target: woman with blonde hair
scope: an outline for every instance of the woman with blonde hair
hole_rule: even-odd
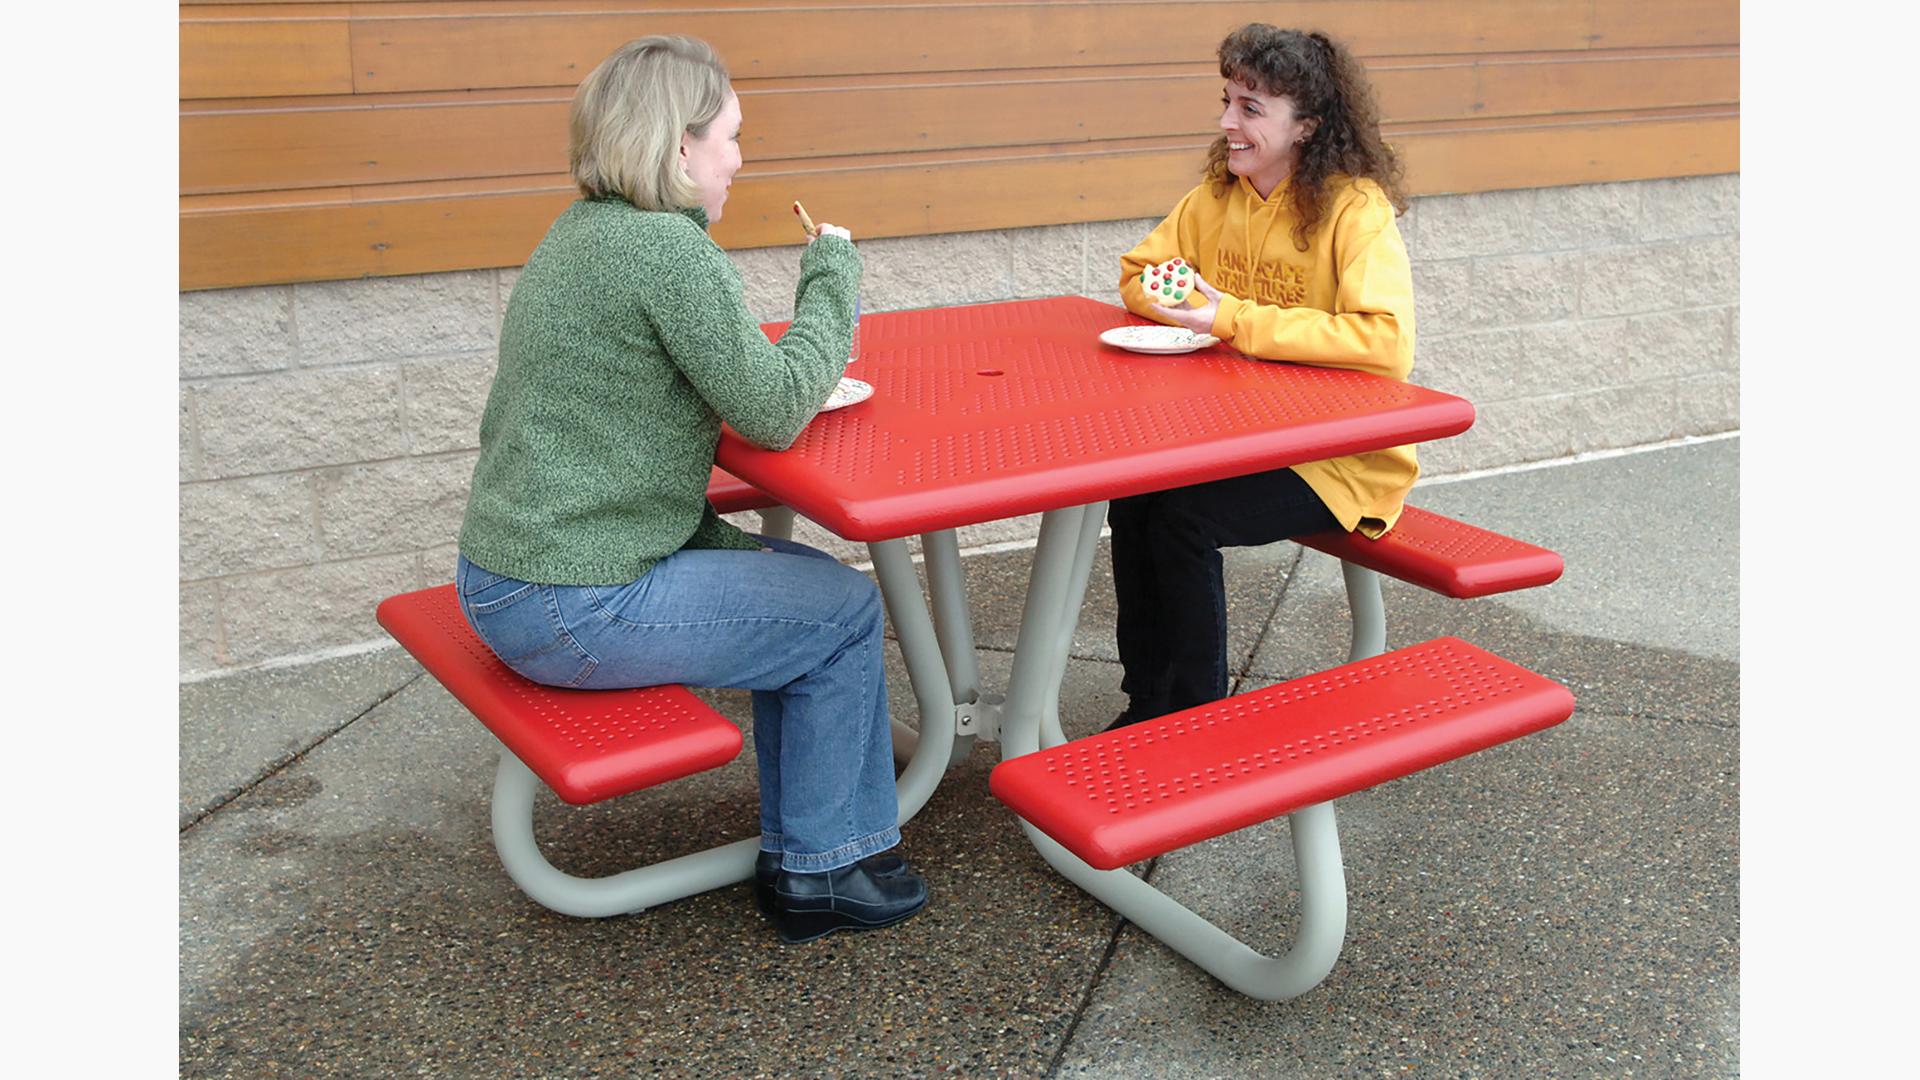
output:
[[[460,538],[456,586],[465,615],[485,644],[516,672],[545,685],[593,689],[678,683],[752,689],[762,851],[755,870],[755,898],[788,943],[900,922],[925,906],[927,884],[888,850],[900,842],[887,696],[882,670],[883,607],[872,580],[819,551],[789,541],[750,536],[720,519],[704,495],[722,423],[768,449],[789,447],[834,389],[848,361],[861,260],[846,230],[822,224],[803,251],[792,325],[775,345],[748,314],[738,271],[705,230],[721,217],[740,159],[741,108],[724,66],[704,41],[657,35],[624,44],[584,79],[572,103],[570,164],[582,197],[560,214],[516,281],[504,317],[497,370],[480,427],[481,448]]]
[[[1324,35],[1254,23],[1231,32],[1217,50],[1223,85],[1219,128],[1198,184],[1146,238],[1121,258],[1121,297],[1130,311],[1217,337],[1249,357],[1366,371],[1404,382],[1413,362],[1414,312],[1410,263],[1394,219],[1406,208],[1399,161],[1380,135],[1378,110],[1363,68],[1346,48]],[[1377,537],[1392,527],[1418,472],[1413,446],[1402,446],[1112,501],[1109,512],[1118,612],[1118,643],[1129,704],[1113,728],[1220,699],[1227,693],[1226,616],[1220,546],[1255,545],[1336,527]],[[1196,270],[1195,291],[1179,298],[1147,292],[1145,269],[1177,258]]]

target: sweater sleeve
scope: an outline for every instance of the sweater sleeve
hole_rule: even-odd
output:
[[[1164,307],[1148,299],[1140,277],[1146,266],[1164,262],[1182,255],[1193,261],[1183,248],[1183,230],[1187,217],[1187,209],[1201,188],[1196,187],[1180,200],[1166,218],[1132,249],[1120,257],[1120,296],[1125,307],[1136,314],[1170,325],[1176,325],[1166,316]]]
[[[770,342],[746,308],[741,278],[725,254],[689,222],[698,242],[674,245],[672,276],[684,286],[648,306],[648,313],[669,356],[716,415],[749,442],[776,451],[789,447],[817,413],[845,369],[852,341],[852,310],[860,279],[861,259],[851,242],[834,236],[820,237],[803,250],[795,318],[778,343]]]
[[[1352,205],[1335,221],[1334,257],[1339,264],[1333,311],[1265,304],[1222,295],[1211,332],[1249,356],[1364,371],[1404,381],[1411,371],[1413,358],[1413,299],[1409,258],[1390,209],[1383,199],[1371,198]]]

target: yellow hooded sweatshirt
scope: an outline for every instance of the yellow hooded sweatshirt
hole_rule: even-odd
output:
[[[1248,180],[1238,176],[1223,195],[1215,197],[1210,179],[1191,190],[1147,237],[1121,258],[1120,296],[1134,313],[1172,324],[1145,295],[1140,276],[1145,266],[1183,256],[1209,284],[1222,292],[1211,333],[1250,357],[1364,371],[1405,382],[1411,370],[1414,350],[1414,310],[1409,259],[1390,202],[1374,181],[1337,176],[1328,180],[1329,200],[1305,251],[1297,250],[1292,231],[1297,220],[1285,182],[1262,200]],[[1376,538],[1392,527],[1419,472],[1412,445],[1293,465],[1344,528]],[[1187,304],[1206,302],[1196,289]]]

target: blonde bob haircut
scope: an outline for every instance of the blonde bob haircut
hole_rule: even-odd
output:
[[[729,91],[729,73],[710,46],[699,39],[677,35],[656,35],[633,40],[618,48],[588,75],[574,95],[570,112],[570,174],[586,197],[620,197],[642,210],[668,210],[701,205],[701,191],[681,166],[679,154],[683,133],[701,138],[723,108]]]

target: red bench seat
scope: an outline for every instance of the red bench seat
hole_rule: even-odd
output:
[[[711,471],[707,497],[718,513],[724,514],[749,510],[758,510],[780,505],[777,500],[742,480],[715,466]]]
[[[1561,576],[1564,562],[1556,552],[1408,505],[1393,529],[1376,541],[1356,532],[1332,531],[1297,537],[1296,542],[1367,568],[1455,598],[1472,598],[1548,584]]]
[[[680,685],[620,690],[571,690],[537,685],[508,669],[474,633],[460,610],[452,584],[390,597],[377,607],[377,621],[497,737],[514,754],[568,803],[582,806],[723,765],[737,757],[743,745],[741,730]]]
[[[1575,700],[1565,687],[1456,638],[1441,638],[1003,762],[990,775],[990,791],[1022,817],[1096,869],[1113,869],[1370,787],[1561,722],[1571,715]]]

